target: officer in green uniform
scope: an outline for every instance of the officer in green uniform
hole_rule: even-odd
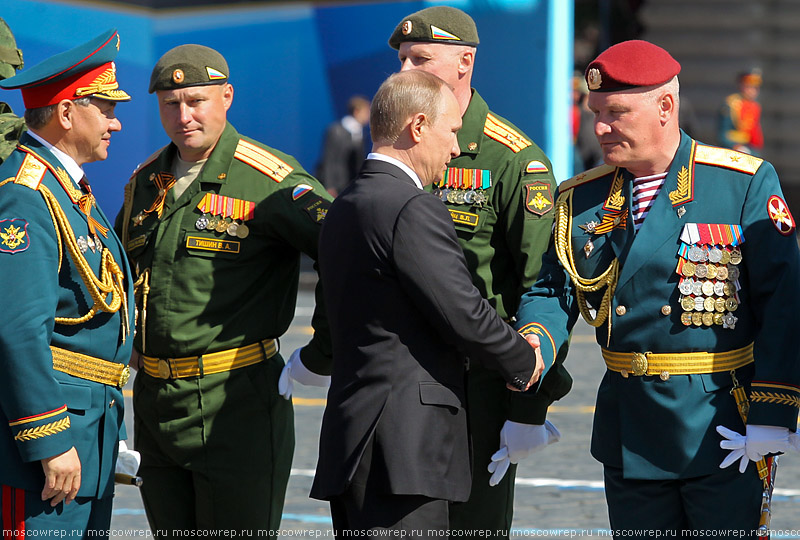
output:
[[[419,69],[435,74],[452,86],[461,108],[463,126],[457,135],[461,154],[450,162],[444,178],[433,190],[450,211],[475,286],[504,319],[510,320],[516,312],[520,296],[535,280],[551,234],[556,186],[549,159],[520,129],[493,112],[471,84],[477,46],[479,42],[476,26],[471,17],[459,9],[445,6],[434,6],[409,15],[398,24],[389,41],[390,46],[398,50],[402,70]],[[450,506],[450,525],[453,530],[510,530],[513,513],[515,464],[530,453],[558,439],[559,433],[545,418],[548,406],[571,388],[570,377],[558,368],[534,391],[523,393],[511,392],[497,373],[473,361],[469,367],[467,396],[473,445],[473,481],[469,502]]]
[[[25,121],[14,114],[11,108],[7,103],[0,101],[0,164],[9,156],[16,146],[22,133],[25,129]],[[15,72],[23,68],[23,60],[22,51],[16,47],[16,43],[13,33],[4,19],[0,18],[0,81],[14,76]]]
[[[153,69],[149,90],[157,95],[162,124],[172,142],[139,165],[126,189],[124,207],[116,223],[135,271],[138,315],[133,363],[140,368],[134,384],[135,443],[142,456],[142,494],[149,523],[154,530],[219,529],[278,530],[294,447],[292,402],[278,395],[278,381],[284,367],[277,341],[292,321],[297,292],[301,251],[316,259],[319,230],[331,200],[325,191],[292,157],[239,134],[225,118],[234,98],[227,63],[218,51],[199,45],[180,45],[164,54]],[[290,393],[292,380],[325,385],[330,366],[330,342],[319,289],[313,325],[317,332],[308,345],[293,355],[293,367],[284,378],[284,393]]]
[[[0,278],[3,282],[0,339],[0,525],[4,537],[57,535],[106,536],[110,526],[119,438],[124,438],[122,389],[128,378],[134,314],[132,282],[124,250],[105,215],[96,205],[82,168],[85,163],[106,159],[113,134],[122,128],[115,114],[116,102],[131,99],[118,86],[113,62],[120,44],[118,32],[111,30],[82,45],[51,58],[0,83],[0,88],[21,89],[29,129],[0,168]]]
[[[616,537],[639,538],[662,532],[730,537],[742,529],[750,536],[759,524],[763,485],[770,468],[761,458],[788,449],[796,427],[800,397],[800,353],[788,328],[800,306],[800,262],[793,218],[784,201],[776,172],[770,163],[736,151],[709,146],[689,138],[679,127],[678,63],[666,51],[650,43],[636,40],[613,45],[588,66],[589,107],[595,114],[594,129],[607,163],[559,185],[554,237],[536,284],[524,295],[517,315],[519,331],[539,335],[545,364],[554,365],[557,348],[565,341],[579,313],[593,326],[608,368],[598,390],[591,453],[603,464],[610,523]]]

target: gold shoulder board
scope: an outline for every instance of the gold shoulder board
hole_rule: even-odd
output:
[[[37,191],[46,172],[47,168],[46,164],[30,153],[26,153],[26,156],[14,180],[15,183],[23,185]]]
[[[516,153],[529,146],[531,146],[531,142],[529,141],[520,133],[505,123],[502,122],[490,113],[487,116],[484,128],[484,134],[508,147],[515,153]]]
[[[701,145],[698,144],[696,149],[695,158],[695,162],[708,165],[714,165],[746,173],[751,175],[756,173],[763,161],[764,160],[734,150],[723,148]]]
[[[563,182],[559,186],[559,191],[562,192],[580,185],[611,174],[617,169],[612,166],[605,164],[581,173]]]
[[[234,157],[260,171],[274,180],[279,183],[292,172],[293,168],[273,154],[262,148],[247,141],[240,139],[235,152]]]

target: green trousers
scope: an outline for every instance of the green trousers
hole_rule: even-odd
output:
[[[293,405],[278,394],[277,383],[283,364],[281,357],[277,355],[261,363],[224,373],[176,380],[154,379],[140,370],[134,384],[134,427],[135,447],[142,455],[140,474],[143,480],[141,491],[148,520],[152,530],[169,537],[176,531],[200,529],[278,530],[294,451]]]

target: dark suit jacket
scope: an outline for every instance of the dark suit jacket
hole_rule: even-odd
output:
[[[329,126],[326,132],[323,149],[316,175],[326,188],[335,189],[338,193],[342,192],[357,175],[364,161],[365,155],[364,139],[355,140],[353,136],[342,124],[341,119]]]
[[[465,407],[465,356],[498,369],[509,383],[524,385],[531,376],[535,361],[532,348],[502,320],[473,286],[450,216],[440,200],[416,187],[410,177],[394,164],[368,159],[356,181],[334,201],[323,226],[320,243],[320,271],[331,328],[334,360],[331,385],[322,423],[318,467],[310,496],[326,500],[345,491],[368,442],[374,440],[370,474],[390,494],[415,494],[454,501],[468,499],[471,474],[469,437]]]

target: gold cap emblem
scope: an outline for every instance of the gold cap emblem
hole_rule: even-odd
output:
[[[472,151],[476,150],[477,148],[477,143],[475,142],[470,142],[468,145],[468,149]]]
[[[173,72],[172,77],[173,81],[177,84],[179,84],[183,82],[185,77],[184,72],[180,69],[175,69]]]
[[[407,20],[403,22],[402,28],[401,30],[403,35],[408,35],[412,30],[413,26],[411,20]]]
[[[602,77],[600,72],[597,68],[593,68],[588,71],[587,78],[588,88],[591,90],[596,90],[600,88],[602,84]]]

